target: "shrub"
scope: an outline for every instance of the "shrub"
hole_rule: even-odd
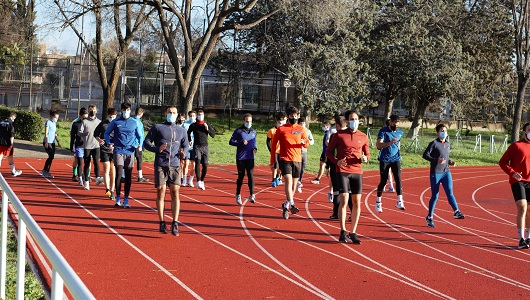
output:
[[[16,131],[15,138],[20,139],[33,141],[37,141],[42,138],[43,123],[44,121],[42,117],[38,113],[21,110],[10,108],[4,106],[0,106],[0,119],[3,120],[8,117],[9,113],[13,111],[17,113],[17,117],[15,121]]]

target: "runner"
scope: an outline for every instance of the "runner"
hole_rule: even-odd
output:
[[[205,186],[204,181],[207,171],[209,154],[208,145],[208,135],[214,138],[216,134],[214,128],[206,123],[204,119],[205,115],[203,110],[199,109],[197,112],[197,121],[189,126],[187,133],[188,135],[188,140],[190,140],[193,133],[194,149],[195,175],[197,179],[197,188],[205,191]],[[202,165],[202,173],[200,168]]]
[[[44,124],[45,130],[43,142],[43,146],[45,150],[48,155],[48,157],[44,165],[41,175],[46,178],[55,178],[50,172],[51,167],[55,155],[56,145],[57,141],[57,146],[61,147],[61,144],[56,133],[56,123],[59,117],[59,113],[55,110],[51,109],[50,112],[50,118]]]
[[[183,159],[188,149],[188,143],[187,133],[182,127],[175,124],[177,117],[177,107],[171,106],[166,109],[166,122],[152,126],[147,135],[143,144],[146,149],[155,153],[155,158],[154,165],[155,169],[154,174],[155,188],[157,188],[157,208],[160,224],[159,231],[163,233],[167,233],[166,224],[164,220],[164,203],[166,191],[166,186],[169,185],[170,192],[172,203],[172,218],[171,233],[176,236],[179,236],[178,221],[180,206],[179,190],[180,188],[180,160]]]
[[[464,215],[460,211],[455,197],[453,193],[453,182],[451,172],[448,166],[456,166],[455,162],[449,159],[450,147],[450,143],[446,140],[447,136],[447,129],[444,124],[438,124],[436,128],[438,138],[430,142],[423,154],[423,159],[430,161],[430,177],[431,197],[429,203],[428,216],[427,214],[426,221],[428,226],[434,228],[433,216],[436,203],[438,199],[440,182],[443,187],[449,202],[454,212],[454,219],[464,219]]]
[[[326,157],[326,153],[330,138],[330,123],[327,121],[325,121],[322,126],[322,131],[324,132],[322,148],[322,152],[320,158],[320,167],[316,178],[311,181],[311,183],[316,184],[320,184],[320,180],[323,175],[325,170],[330,168],[328,167],[326,163],[327,161]],[[330,194],[327,196],[330,197]]]
[[[528,201],[527,196],[530,195],[530,123],[524,123],[522,132],[524,137],[520,140],[511,144],[501,158],[499,164],[502,170],[509,175],[509,181],[517,209],[517,214],[516,221],[519,239],[518,249],[526,249],[530,248],[530,215],[528,212]]]
[[[302,188],[303,186],[302,181],[304,173],[306,167],[307,155],[307,148],[302,148],[302,158],[301,171],[299,180],[297,184],[297,189],[298,193],[302,193]],[[304,117],[300,117],[298,120],[298,124],[304,128],[309,141],[309,146],[314,145],[314,139],[312,134],[309,128],[307,128]]]
[[[189,179],[187,179],[188,170],[191,164],[191,169],[194,170],[194,163],[193,138],[193,132],[189,137],[189,150],[185,154],[186,156],[184,161],[183,172],[182,171],[183,177],[182,186],[187,186],[194,187],[193,178],[193,170],[190,174]],[[182,126],[187,132],[190,126],[190,125],[194,123],[196,119],[196,111],[192,110],[188,112],[188,120],[183,122]]]
[[[369,143],[367,135],[358,130],[359,120],[357,113],[348,110],[344,115],[345,119],[349,120],[349,128],[343,130],[339,130],[330,141],[326,154],[327,158],[336,165],[336,170],[338,173],[340,206],[339,209],[339,218],[341,225],[341,229],[339,237],[339,242],[359,244],[361,243],[357,236],[356,231],[360,214],[361,206],[362,184],[362,162],[367,163],[369,156]],[[353,206],[351,214],[352,230],[347,235],[346,222],[346,207],[351,192]]]
[[[402,193],[401,168],[400,141],[403,135],[403,131],[399,127],[399,116],[395,115],[391,115],[389,125],[380,129],[377,137],[376,146],[379,151],[380,171],[380,181],[377,190],[377,197],[375,205],[376,212],[382,213],[382,193],[387,182],[389,172],[390,170],[393,174],[396,186],[397,199],[396,208],[403,210],[405,209]]]
[[[100,148],[99,143],[94,136],[94,131],[101,121],[97,117],[97,109],[95,105],[91,104],[88,108],[88,118],[83,119],[80,133],[77,134],[83,137],[84,157],[84,190],[90,190],[89,181],[90,183],[90,172],[91,160],[93,160],[94,170],[96,178],[96,186],[103,182],[103,177],[100,176],[99,159],[100,161]]]
[[[110,200],[115,201],[115,191],[116,171],[115,167],[113,163],[113,153],[109,145],[105,141],[104,134],[109,125],[117,116],[116,109],[112,108],[107,108],[107,119],[102,121],[96,128],[94,134],[100,145],[100,161],[103,165],[103,181],[106,189],[105,194]],[[110,135],[110,143],[113,144],[113,132]]]
[[[138,175],[138,182],[148,182],[149,180],[150,179],[143,177],[142,166],[143,157],[142,152],[142,147],[139,147],[135,149],[135,156],[137,164],[136,163]],[[142,134],[140,142],[140,145],[143,145],[144,137],[145,132],[144,127],[142,120],[145,111],[142,107],[137,107],[135,111],[135,117],[133,117],[138,123],[138,125]]]
[[[271,142],[278,128],[286,123],[287,116],[283,111],[277,114],[275,126],[269,129],[267,136],[266,142],[269,152],[271,152]],[[275,187],[282,184],[281,177],[281,173],[279,167],[279,156],[280,148],[281,147],[277,146],[275,156],[275,161],[271,167],[272,175],[272,182],[270,186]]]
[[[235,130],[229,141],[229,144],[237,147],[236,158],[236,164],[238,173],[238,177],[236,183],[236,203],[242,206],[241,189],[245,173],[247,174],[248,184],[250,194],[247,200],[252,203],[255,203],[254,184],[253,174],[254,172],[254,156],[257,150],[256,134],[256,130],[252,128],[252,115],[248,113],[244,115],[243,121],[244,121],[243,125]]]
[[[301,169],[301,147],[309,147],[309,141],[303,127],[297,124],[299,112],[297,108],[291,106],[287,109],[286,114],[288,118],[288,123],[277,128],[271,143],[270,166],[273,167],[276,157],[276,148],[280,146],[279,161],[279,166],[285,181],[285,191],[286,199],[282,206],[282,215],[284,219],[289,219],[289,209],[292,214],[298,213],[299,209],[295,206],[294,199],[294,195]]]
[[[7,156],[9,165],[11,170],[11,174],[15,177],[22,174],[22,170],[16,170],[13,156],[14,152],[14,141],[15,129],[14,122],[17,116],[16,112],[10,112],[8,116],[4,121],[0,122],[0,167],[3,157],[3,156]]]
[[[71,125],[70,132],[70,150],[74,156],[76,169],[75,168],[74,174],[77,174],[76,178],[79,186],[84,186],[85,179],[83,175],[83,167],[84,153],[83,138],[78,134],[82,132],[82,124],[84,119],[88,117],[88,110],[84,107],[80,109],[78,119],[77,117]]]
[[[105,142],[111,147],[108,149],[113,151],[113,159],[117,175],[115,185],[116,190],[115,207],[119,207],[130,208],[129,201],[129,196],[132,183],[132,170],[134,166],[134,158],[135,148],[143,146],[138,143],[143,135],[136,121],[130,118],[131,105],[128,101],[121,104],[121,117],[117,118],[109,124],[104,134]],[[119,175],[125,172],[124,193],[124,200],[121,204],[121,190],[122,176]],[[113,144],[110,140],[111,134],[113,137]]]

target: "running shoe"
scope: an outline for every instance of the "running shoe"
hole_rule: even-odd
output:
[[[375,204],[375,208],[376,212],[381,213],[383,212],[382,206],[382,202],[376,201]]]
[[[519,242],[518,249],[528,249],[530,248],[530,244],[527,243],[525,239],[521,238]]]
[[[170,231],[171,229],[171,234],[175,236],[178,236],[179,234],[178,223],[176,222],[172,222],[171,228]]]
[[[333,194],[332,193],[328,193],[328,202],[332,203],[333,201]]]
[[[277,181],[278,185],[277,183],[278,186],[283,184],[282,180],[281,179],[277,179]]]
[[[197,184],[197,188],[202,190],[206,190],[205,189],[204,181],[200,181],[200,183],[198,180]]]
[[[16,177],[22,174],[22,171],[20,170],[15,170],[12,172],[12,176],[15,177]]]
[[[96,180],[96,185],[101,185],[99,184],[103,183],[104,180],[103,177],[97,177]]]
[[[434,225],[433,218],[431,217],[426,217],[426,222],[428,227],[434,228],[435,227]]]
[[[189,188],[190,187],[194,187],[193,179],[192,181],[191,179],[188,183]]]
[[[78,180],[76,175],[73,175],[72,178],[72,182],[77,182]]]
[[[391,193],[395,192],[394,188],[390,188],[386,191],[389,193]]]
[[[313,184],[320,184],[320,180],[317,178],[314,179],[310,182]]]
[[[402,201],[398,201],[396,204],[396,208],[400,209],[401,210],[405,210],[404,202]]]
[[[138,182],[141,183],[150,181],[149,180],[149,179],[144,177],[140,177],[142,178],[138,178]]]
[[[355,244],[361,244],[361,242],[358,238],[356,234],[357,233],[350,233],[348,236],[354,245]]]
[[[80,178],[78,182],[78,186],[84,186],[84,181]]]
[[[251,195],[247,198],[247,202],[248,201],[252,203],[255,203],[255,195],[253,194]]]
[[[454,213],[454,218],[457,219],[464,219],[465,217],[463,213],[462,214],[459,210]]]
[[[86,190],[90,190],[89,182],[87,181],[85,181],[84,184],[84,189]]]
[[[115,199],[116,201],[114,205],[114,207],[120,207],[122,206],[120,196],[118,195]]]
[[[530,249],[530,238],[526,238],[525,241],[527,244]]]
[[[276,187],[278,185],[277,180],[278,179],[273,179],[275,180],[272,180],[271,186],[274,187]]]
[[[238,205],[242,205],[242,199],[240,194],[236,194],[236,202]]]
[[[332,215],[328,218],[331,220],[337,220],[340,218],[336,215]]]
[[[282,216],[284,219],[288,219],[289,217],[289,209],[287,208],[286,207],[284,202],[282,205],[282,207],[283,213],[282,211]]]
[[[125,208],[131,208],[129,204],[129,200],[126,196],[124,199],[124,201],[122,207]]]
[[[166,234],[167,234],[167,230],[166,223],[165,221],[161,221],[159,227],[159,232]]]
[[[113,194],[112,193],[111,191],[107,189],[105,193],[106,196],[109,197]]]
[[[299,210],[295,205],[291,205],[290,210],[293,215],[299,212]]]
[[[302,193],[302,186],[298,184],[297,185],[297,191],[298,193]]]
[[[346,231],[342,230],[340,232],[339,238],[339,242],[346,243],[353,243],[353,242],[349,236]]]

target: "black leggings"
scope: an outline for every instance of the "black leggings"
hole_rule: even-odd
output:
[[[300,174],[299,181],[301,184],[302,178],[303,180],[304,171],[306,167],[307,157],[307,152],[303,152],[301,153],[302,155],[301,169]]]
[[[85,149],[84,152],[84,172],[85,180],[89,179],[90,177],[90,172],[91,158],[93,159],[95,176],[100,178],[100,170],[99,165],[100,155],[100,151],[99,147],[94,149]]]
[[[124,179],[124,197],[127,198],[129,197],[132,181],[132,168],[124,168],[124,166],[120,165],[114,167],[116,167],[115,185],[116,193],[116,197],[119,197],[121,193],[121,184]],[[124,170],[125,172],[125,178],[123,179],[121,175]]]
[[[246,171],[248,180],[248,184],[251,196],[252,195],[254,194],[254,181],[253,176],[254,166],[254,162],[253,158],[248,160],[237,160],[236,162],[238,173],[236,192],[237,196],[238,194],[239,196],[243,182],[243,180],[245,175],[245,171]]]
[[[138,151],[138,148],[136,148],[135,151],[135,156],[137,163],[137,169],[138,171],[142,170],[142,159],[143,161],[142,153],[143,153],[142,151]]]
[[[377,197],[381,197],[383,191],[388,179],[389,170],[391,170],[394,177],[394,181],[396,186],[396,195],[402,195],[401,171],[401,164],[400,160],[395,162],[380,162],[380,182],[377,188]]]
[[[84,171],[83,167],[84,157],[76,157],[77,165],[77,172],[78,176],[79,176],[85,180],[86,180],[83,173]]]
[[[55,144],[56,143],[48,143],[48,148],[45,148],[45,150],[48,155],[48,157],[45,163],[43,170],[47,172],[49,172],[53,161],[56,149]],[[43,142],[43,146],[45,145]]]

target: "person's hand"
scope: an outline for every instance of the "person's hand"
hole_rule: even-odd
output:
[[[438,158],[438,164],[445,164],[446,162],[446,161],[443,157],[439,157],[441,158]]]
[[[253,154],[256,154],[257,150],[255,147],[253,150]]]
[[[341,159],[340,158],[337,162],[337,166],[342,167],[347,165],[347,163],[345,158]]]
[[[139,144],[137,148],[139,152],[142,152],[142,146],[140,145]]]
[[[247,140],[243,140],[243,145],[247,145],[248,143],[248,141]]]
[[[193,146],[193,141],[190,141],[189,144],[190,147]]]
[[[454,161],[450,161],[449,164],[451,166],[456,166],[456,162]]]
[[[99,145],[102,146],[106,143],[105,142],[103,139],[99,139]]]
[[[108,147],[109,151],[113,152],[114,148],[114,144],[112,142],[111,145],[110,143]]]
[[[391,140],[392,144],[394,144],[398,142],[398,138],[395,137]]]
[[[208,125],[205,123],[203,124],[205,129],[206,129],[207,132],[208,130]]]
[[[522,174],[519,172],[517,172],[513,174],[512,177],[518,181],[521,181],[522,179]]]
[[[167,143],[162,144],[159,148],[159,151],[160,153],[164,151],[167,147]]]
[[[181,160],[185,158],[185,154],[183,150],[182,149],[179,151],[180,157]]]
[[[45,142],[44,144],[44,148],[47,149],[48,149],[49,145],[48,142]]]
[[[367,163],[368,161],[367,156],[363,154],[362,153],[362,158],[361,156],[362,162]]]

